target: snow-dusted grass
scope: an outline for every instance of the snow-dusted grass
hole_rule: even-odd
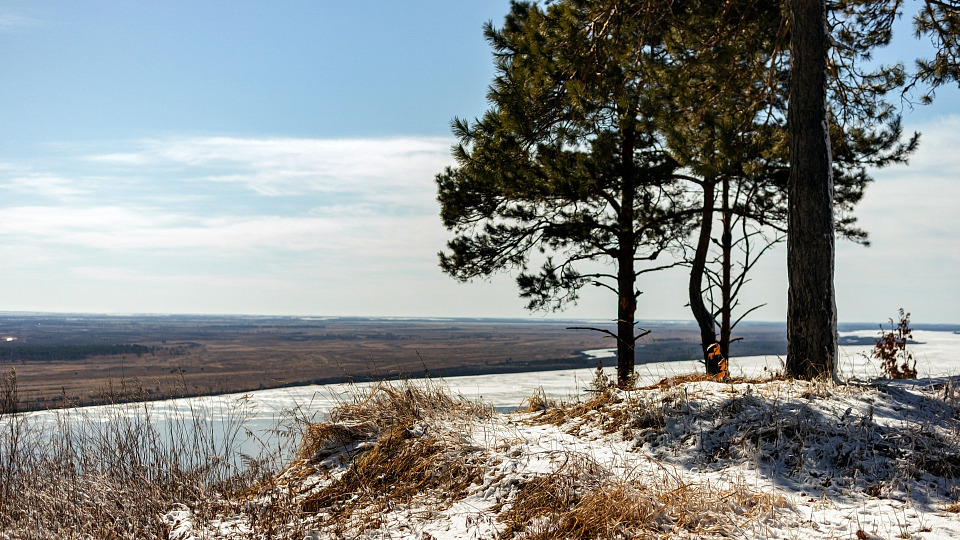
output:
[[[248,412],[240,402],[232,417],[223,422],[213,422],[196,401],[185,402],[188,408],[161,425],[153,421],[149,403],[97,408],[95,416],[87,409],[65,409],[50,412],[54,421],[38,422],[36,414],[17,414],[16,374],[12,370],[0,378],[0,539],[67,538],[112,539],[168,538],[171,530],[177,526],[177,516],[189,515],[194,522],[214,521],[217,516],[239,512],[235,495],[275,474],[256,460],[235,453]]]
[[[496,539],[531,538],[960,538],[957,476],[960,471],[960,395],[957,378],[898,381],[851,382],[846,384],[776,380],[722,383],[688,375],[629,392],[609,388],[577,403],[553,403],[541,394],[532,396],[522,412],[502,414],[458,397],[432,382],[383,384],[360,391],[322,423],[311,426],[298,455],[283,473],[249,492],[241,511],[206,522],[186,513],[171,538],[265,537],[307,539],[327,538]],[[265,508],[275,508],[280,499],[286,512],[270,536],[254,535],[254,523]]]

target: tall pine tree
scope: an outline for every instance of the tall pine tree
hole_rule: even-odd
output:
[[[655,261],[687,234],[691,213],[680,207],[684,197],[675,177],[676,163],[659,149],[652,122],[659,104],[649,94],[647,71],[651,49],[637,44],[652,37],[642,22],[622,12],[590,12],[588,3],[569,1],[546,6],[514,3],[502,29],[488,25],[485,33],[495,52],[497,75],[489,90],[490,111],[474,122],[455,120],[454,132],[461,142],[454,150],[458,165],[436,176],[444,226],[457,233],[440,256],[441,268],[461,281],[507,270],[518,271],[517,284],[530,309],[556,309],[576,300],[580,287],[590,284],[612,291],[617,297],[616,332],[606,331],[617,339],[618,383],[626,386],[633,373],[636,340],[637,280],[641,274],[661,268]]]

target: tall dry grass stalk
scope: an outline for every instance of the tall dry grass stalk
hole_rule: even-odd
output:
[[[228,419],[215,422],[205,408],[192,399],[182,402],[184,407],[160,421],[149,402],[82,409],[66,409],[36,413],[18,413],[16,375],[12,370],[0,383],[0,538],[13,539],[48,538],[53,533],[62,538],[168,539],[172,525],[163,516],[177,508],[187,508],[196,522],[204,522],[234,510],[230,495],[273,476],[274,471],[261,467],[259,461],[240,457],[237,450],[248,413],[241,402]]]

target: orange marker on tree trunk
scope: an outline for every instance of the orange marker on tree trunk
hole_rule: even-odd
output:
[[[720,346],[717,342],[708,347],[707,352],[709,361],[710,360],[718,359],[716,363],[719,367],[719,371],[716,376],[718,381],[726,381],[728,378],[728,364],[727,359],[722,356]]]

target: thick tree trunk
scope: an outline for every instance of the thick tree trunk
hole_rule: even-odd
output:
[[[827,24],[824,0],[790,0],[791,24],[791,67],[788,112],[788,131],[790,138],[790,161],[787,260],[789,285],[787,318],[788,342],[786,369],[788,376],[806,379],[832,375],[836,365],[837,343],[834,267],[833,184],[826,103]]]
[[[712,231],[714,196],[714,183],[712,179],[705,179],[703,185],[703,208],[701,216],[701,226],[696,249],[692,263],[689,279],[688,293],[690,306],[701,333],[701,343],[706,372],[714,375],[719,373],[718,361],[707,353],[708,347],[717,341],[714,318],[711,312],[706,308],[703,298],[703,279]]]
[[[729,358],[729,350],[731,335],[731,300],[732,284],[731,280],[732,248],[731,214],[729,204],[729,177],[724,177],[722,183],[722,223],[721,246],[722,253],[721,290],[721,313],[720,336],[719,343],[722,358]]]

